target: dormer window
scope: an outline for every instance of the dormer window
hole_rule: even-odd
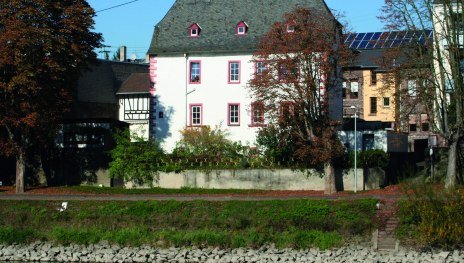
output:
[[[295,21],[289,21],[286,25],[286,31],[287,33],[291,33],[295,32]]]
[[[193,24],[188,28],[189,32],[189,36],[192,37],[199,37],[201,31],[201,27],[196,23]]]
[[[246,34],[248,30],[248,25],[244,22],[242,21],[238,23],[235,30],[236,35],[246,35]]]
[[[287,33],[291,33],[295,32],[295,26],[292,24],[287,24],[287,30],[286,28]]]

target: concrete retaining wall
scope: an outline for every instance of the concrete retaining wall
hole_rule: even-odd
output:
[[[275,170],[257,169],[251,170],[216,170],[208,172],[192,170],[179,173],[159,173],[154,183],[155,187],[176,189],[184,187],[193,188],[218,189],[251,189],[274,190],[324,190],[324,181],[323,174],[316,170],[305,170],[305,171],[285,169]],[[378,169],[368,169],[365,177],[362,169],[358,169],[358,190],[363,190],[378,189],[383,183],[385,176],[384,170]],[[354,169],[350,170],[336,170],[336,178],[337,190],[354,191]],[[127,188],[138,187],[130,183],[126,183]]]

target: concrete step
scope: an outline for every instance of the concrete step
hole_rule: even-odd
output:
[[[397,242],[395,238],[384,238],[380,239],[380,237],[377,244],[377,249],[380,250],[395,250],[396,248],[396,244]]]
[[[394,237],[395,231],[390,231],[380,230],[379,233],[379,237]]]

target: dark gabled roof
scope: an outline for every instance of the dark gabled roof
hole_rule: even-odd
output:
[[[97,65],[93,65],[87,70],[83,70],[79,79],[77,88],[74,90],[71,110],[64,115],[64,119],[85,119],[110,118],[117,119],[118,109],[118,101],[116,96],[116,92],[124,81],[133,73],[149,73],[149,64],[142,64],[103,60],[99,60]]]
[[[149,64],[142,64],[122,62],[117,61],[99,60],[99,64],[91,67],[89,71],[84,71],[79,79],[78,87],[76,91],[77,93],[73,101],[99,103],[117,103],[116,93],[122,83],[133,73],[149,73]]]
[[[150,91],[150,77],[148,73],[133,73],[121,86],[121,87],[116,94],[118,95],[129,94],[148,94]]]
[[[304,7],[319,10],[328,16],[333,17],[324,0],[209,0],[177,0],[160,23],[156,24],[148,54],[152,55],[173,53],[232,52],[249,52],[254,50],[261,36],[265,34],[275,22],[282,21],[284,15],[299,7]],[[245,21],[250,28],[244,37],[235,35],[235,27],[239,21]],[[188,27],[196,22],[202,29],[200,36],[196,38],[189,37]]]
[[[354,60],[349,67],[356,68],[379,68],[381,64],[382,59],[385,53],[385,49],[369,49],[365,50],[358,50],[355,55],[355,59]]]

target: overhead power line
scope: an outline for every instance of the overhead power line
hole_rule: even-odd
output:
[[[141,0],[134,0],[132,1],[131,1],[121,4],[107,8],[100,10],[96,11],[96,13],[97,13],[109,10],[123,6],[139,1]]]

